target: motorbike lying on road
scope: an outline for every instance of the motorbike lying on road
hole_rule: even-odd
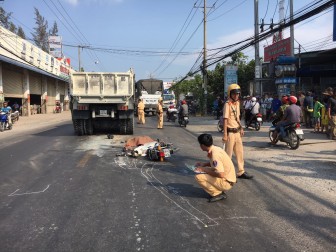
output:
[[[189,116],[187,115],[181,115],[180,117],[179,115],[178,122],[180,126],[188,127],[187,126],[187,125],[189,122]]]
[[[245,119],[245,128],[251,127],[255,129],[257,131],[259,131],[262,123],[263,122],[262,119],[262,115],[263,114],[259,113],[255,115],[251,115],[251,119],[247,121]]]
[[[12,125],[8,120],[8,116],[10,116],[10,114],[3,112],[1,112],[0,115],[0,131],[2,132],[6,129],[12,130],[10,129],[12,129]]]
[[[167,119],[168,121],[172,121],[175,122],[177,118],[177,114],[178,112],[176,108],[168,108],[166,115],[167,113]]]
[[[293,123],[284,127],[286,135],[285,139],[282,138],[280,133],[278,133],[278,136],[274,143],[277,143],[278,141],[285,142],[290,148],[294,150],[299,148],[300,142],[304,140],[304,134],[302,129],[300,123]],[[275,130],[277,121],[279,120],[273,120],[272,123],[273,124],[269,129],[269,137],[272,143],[273,141],[273,134]]]

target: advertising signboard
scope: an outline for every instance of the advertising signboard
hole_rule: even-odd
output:
[[[237,74],[238,66],[230,65],[225,65],[224,70],[224,94],[226,93],[229,85],[231,84],[238,83],[238,79]]]
[[[287,56],[291,55],[291,47],[290,38],[288,38],[279,41],[269,46],[264,48],[264,62],[269,62],[276,59],[278,56],[283,55],[287,55]]]

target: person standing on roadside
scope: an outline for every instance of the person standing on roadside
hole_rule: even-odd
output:
[[[145,124],[145,117],[144,108],[145,106],[141,98],[140,100],[139,98],[137,110],[138,116],[138,124]]]
[[[314,99],[314,109],[313,113],[314,127],[314,133],[318,133],[320,132],[321,122],[321,109],[325,107],[324,106],[321,102],[320,103],[317,96],[315,96]]]
[[[304,104],[303,106],[304,102],[305,96],[303,92],[301,91],[299,91],[298,94],[298,98],[300,107],[302,112],[302,116],[301,121],[302,122],[306,125],[305,117],[305,113]]]
[[[226,198],[225,192],[231,189],[236,182],[235,169],[231,159],[223,149],[219,147],[213,145],[213,137],[209,134],[202,134],[198,136],[198,141],[202,150],[207,152],[207,155],[210,161],[205,163],[199,162],[195,164],[195,172],[204,174],[196,174],[195,178],[198,183],[211,197],[208,202],[215,202]]]
[[[236,84],[231,84],[228,88],[228,99],[224,105],[223,114],[223,136],[222,140],[225,145],[225,151],[231,159],[234,152],[237,162],[238,170],[237,177],[244,179],[251,179],[254,177],[246,172],[245,173],[244,166],[243,147],[242,138],[244,134],[244,131],[239,119],[240,117],[240,106],[239,97],[241,93],[240,85]]]
[[[336,88],[334,88],[333,93],[333,95],[329,98],[328,103],[328,108],[329,126],[329,138],[335,140],[336,140]]]
[[[158,122],[157,129],[163,129],[163,100],[161,96],[158,100],[157,108],[156,109],[158,117]]]
[[[312,93],[309,91],[308,91],[304,99],[304,102],[305,116],[306,127],[308,128],[312,128],[313,112],[313,100]]]

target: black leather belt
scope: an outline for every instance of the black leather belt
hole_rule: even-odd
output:
[[[240,132],[241,128],[242,127],[237,127],[239,128],[227,128],[227,132],[230,133],[236,133]]]

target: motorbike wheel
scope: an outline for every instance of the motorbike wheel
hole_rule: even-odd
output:
[[[221,121],[218,121],[217,128],[218,132],[223,132],[223,127],[220,122]]]
[[[271,141],[272,143],[273,141],[273,131],[269,131],[269,138]],[[279,142],[278,141],[277,139],[275,143]]]
[[[288,144],[292,150],[298,149],[298,148],[300,144],[300,140],[296,133],[294,131],[290,131],[289,134],[289,140]]]
[[[11,130],[12,130],[12,126],[13,128],[12,124],[9,124],[8,129]]]
[[[259,122],[257,122],[256,121],[255,126],[256,131],[259,131],[261,126]]]
[[[5,123],[3,122],[1,122],[0,127],[0,132],[3,132],[5,129]]]

